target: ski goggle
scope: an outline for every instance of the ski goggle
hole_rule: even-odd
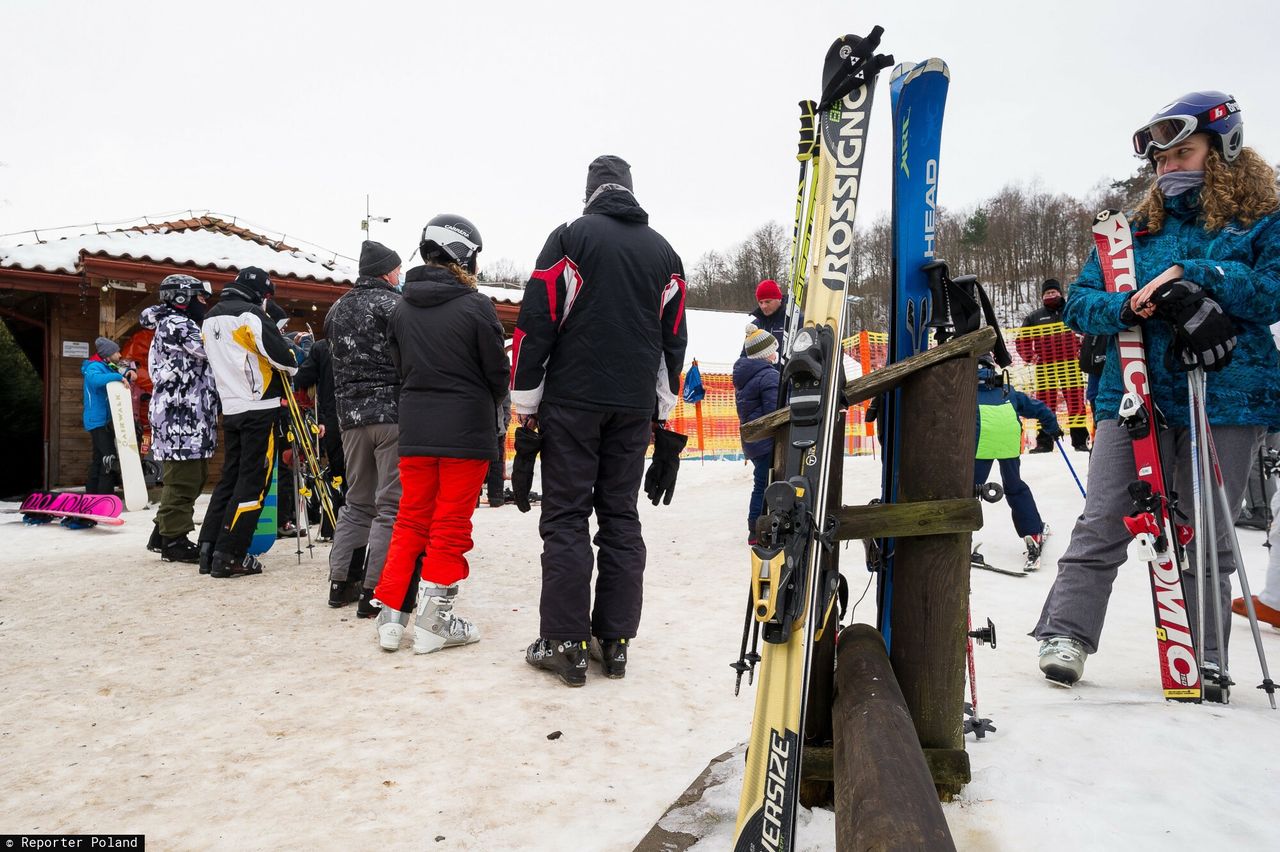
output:
[[[1155,150],[1165,150],[1183,141],[1195,133],[1239,110],[1235,99],[1214,106],[1196,115],[1178,115],[1161,117],[1135,132],[1133,136],[1133,144],[1136,158],[1149,158]]]

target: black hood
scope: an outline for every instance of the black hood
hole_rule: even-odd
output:
[[[402,293],[404,300],[416,307],[431,308],[475,291],[472,287],[458,280],[453,272],[443,267],[423,265],[413,268],[408,272]]]
[[[605,191],[601,194],[584,209],[584,214],[602,214],[625,221],[641,224],[648,224],[649,218],[647,212],[640,206],[631,192],[622,189]]]

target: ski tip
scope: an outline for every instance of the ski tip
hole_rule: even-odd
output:
[[[900,63],[893,70],[890,76],[891,85],[900,80],[902,85],[926,74],[937,73],[942,75],[944,79],[949,81],[950,77],[949,67],[945,61],[936,57],[932,57],[916,63]]]

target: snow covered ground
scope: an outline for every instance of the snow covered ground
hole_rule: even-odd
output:
[[[482,643],[429,656],[379,651],[370,624],[326,605],[326,549],[297,561],[291,541],[276,544],[260,577],[215,581],[145,552],[150,513],[128,513],[125,528],[84,530],[23,526],[15,513],[0,518],[0,832],[142,832],[157,848],[630,849],[711,759],[745,741],[754,699],[748,688],[735,700],[730,663],[737,655],[743,613],[745,506],[751,472],[739,462],[685,463],[673,506],[641,506],[650,553],[644,620],[625,681],[606,681],[594,667],[586,689],[570,690],[523,664],[523,648],[536,635],[539,585],[537,516],[510,508],[477,510],[473,570],[458,607],[482,627]],[[1267,708],[1246,623],[1235,618],[1232,663],[1237,686],[1230,706],[1167,704],[1159,696],[1149,588],[1141,565],[1127,565],[1115,587],[1102,649],[1073,691],[1048,686],[1037,671],[1031,629],[1082,501],[1059,456],[1024,456],[1024,470],[1055,533],[1042,572],[1025,579],[973,572],[974,621],[995,620],[1000,648],[977,650],[980,708],[999,730],[969,747],[975,780],[945,812],[960,849],[973,850],[1274,848],[1280,785],[1280,715]],[[727,761],[724,785],[710,789],[693,819],[705,849],[726,849],[737,801],[736,761]],[[976,535],[990,561],[1016,567],[1021,549],[1003,503],[984,507],[988,526]],[[864,502],[878,490],[878,463],[862,457],[847,461],[846,502]],[[802,816],[802,849],[833,849],[832,819],[822,813]],[[1261,532],[1239,531],[1255,587],[1262,584],[1266,558]],[[849,547],[844,560],[855,600],[865,582],[860,547]],[[1280,632],[1263,627],[1273,671],[1280,669]],[[854,617],[867,621],[873,608],[864,600]]]

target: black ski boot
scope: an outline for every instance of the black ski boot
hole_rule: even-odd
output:
[[[629,640],[625,638],[615,639],[602,639],[594,636],[590,645],[590,656],[601,663],[605,676],[612,679],[620,679],[625,677]]]
[[[212,566],[214,542],[210,541],[200,541],[198,545],[198,551],[199,573],[203,575],[210,574]]]
[[[227,578],[261,574],[263,570],[261,563],[253,556],[247,554],[239,558],[223,552],[214,552],[210,576],[214,578]]]
[[[359,601],[356,614],[358,618],[364,619],[373,618],[379,614],[381,607],[374,604],[373,599],[374,590],[370,589],[362,589],[359,594]],[[357,587],[363,582],[363,578],[358,581],[354,581]]]
[[[1202,673],[1202,695],[1205,702],[1227,704],[1230,700],[1230,687],[1235,683],[1228,675],[1224,675],[1216,662],[1206,660]]]
[[[161,553],[162,561],[189,563],[195,564],[200,562],[201,546],[191,541],[184,535],[177,538],[163,538]]]
[[[340,608],[355,602],[361,597],[361,579],[350,579],[339,581],[331,581],[328,604],[332,608]]]
[[[152,525],[154,526],[147,544],[147,550],[156,553],[162,553],[164,543],[158,527],[158,523]]]
[[[571,687],[580,687],[585,685],[588,653],[587,641],[562,640],[551,640],[539,638],[527,648],[526,662],[536,668],[544,669],[557,675],[563,683]]]

